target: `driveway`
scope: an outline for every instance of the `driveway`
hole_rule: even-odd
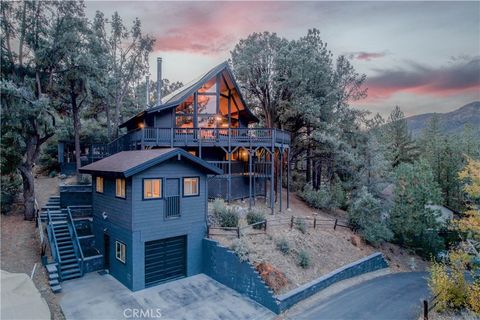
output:
[[[88,320],[95,319],[184,319],[220,320],[241,319],[272,319],[276,316],[267,309],[229,288],[202,274],[163,284],[136,292],[132,292],[110,275],[100,275],[95,272],[87,274],[82,278],[67,281],[62,283],[63,290],[59,295],[61,307],[67,319],[79,320],[84,319]]]
[[[313,319],[317,320],[326,319],[330,320],[337,319],[367,319],[372,320],[376,319],[383,320],[387,319],[391,320],[396,319],[418,319],[422,307],[421,300],[429,295],[429,291],[425,272],[409,272],[405,273],[398,273],[381,276],[353,286],[324,299],[315,301],[315,297],[304,304],[300,303],[288,314],[288,318],[295,319]]]

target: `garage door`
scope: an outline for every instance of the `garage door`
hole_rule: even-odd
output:
[[[150,286],[186,276],[186,236],[180,236],[171,238],[150,241],[145,243],[145,286]]]

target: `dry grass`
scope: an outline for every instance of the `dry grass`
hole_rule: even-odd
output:
[[[255,265],[264,262],[271,265],[285,274],[290,283],[278,293],[283,293],[311,281],[340,267],[360,259],[380,250],[383,253],[390,265],[393,272],[425,270],[428,265],[424,260],[393,244],[386,243],[376,248],[361,241],[357,235],[348,228],[338,228],[334,230],[331,222],[313,229],[312,222],[308,222],[307,232],[304,234],[295,227],[291,229],[288,222],[278,226],[273,226],[275,222],[267,223],[267,232],[254,235],[242,236],[249,249],[249,261]],[[293,194],[291,195],[290,210],[285,210],[286,202],[286,196],[284,191],[283,196],[284,212],[266,216],[269,221],[281,218],[287,221],[292,215],[298,217],[309,217],[316,215],[317,219],[346,220],[346,213],[340,210],[333,212],[325,212],[313,209],[306,205],[303,201]],[[303,250],[309,253],[311,262],[309,267],[305,269],[298,265],[298,253]],[[213,236],[211,237],[226,246],[231,247],[235,240],[235,236]],[[290,251],[286,256],[278,249],[276,244],[281,239],[285,239],[289,243]],[[257,201],[254,207],[269,212],[265,205],[264,201]],[[248,200],[243,202],[237,201],[232,205],[248,208]],[[246,223],[243,218],[240,224],[245,225]]]

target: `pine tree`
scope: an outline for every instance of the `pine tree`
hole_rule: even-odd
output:
[[[411,163],[417,159],[419,154],[418,149],[408,129],[404,114],[397,105],[389,116],[388,121],[384,128],[387,147],[387,158],[391,163],[392,167],[396,167],[402,163]]]

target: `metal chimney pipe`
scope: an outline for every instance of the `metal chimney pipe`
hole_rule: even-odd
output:
[[[146,78],[146,106],[148,109],[149,105],[149,94],[150,96],[149,89],[149,75],[147,75]]]
[[[161,95],[162,81],[162,59],[161,57],[157,57],[157,105],[160,105],[161,103],[162,93]]]

